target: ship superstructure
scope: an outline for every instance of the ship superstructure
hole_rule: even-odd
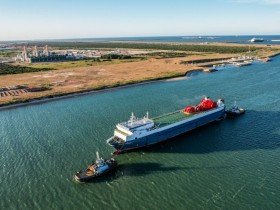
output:
[[[214,102],[215,107],[208,97],[203,100],[203,104],[206,104],[206,108],[201,107],[203,106],[197,105],[192,108],[187,107],[185,110],[181,110],[177,111],[161,116],[155,118],[149,119],[148,115],[140,119],[136,119],[133,114],[128,122],[119,123],[116,127],[114,132],[114,136],[107,140],[107,143],[118,150],[115,152],[120,152],[146,146],[160,142],[181,134],[188,131],[196,128],[206,124],[219,119],[223,117],[225,112],[225,107],[223,102],[220,98],[218,102]],[[207,104],[210,106],[207,109]],[[210,107],[211,103],[212,107]]]

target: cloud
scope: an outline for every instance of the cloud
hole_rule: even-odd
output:
[[[280,4],[280,0],[233,0],[233,2],[240,3],[255,3],[260,4],[271,5]]]

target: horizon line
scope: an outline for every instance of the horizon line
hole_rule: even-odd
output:
[[[50,40],[48,41],[55,40],[73,40],[90,39],[105,39],[122,38],[141,38],[158,37],[199,37],[204,36],[202,37],[223,36],[237,36],[235,37],[242,36],[280,36],[280,34],[276,35],[267,34],[257,35],[249,34],[247,35],[184,35],[178,36],[180,35],[172,36],[137,36],[113,37],[96,37],[78,38],[56,38],[34,39],[30,39],[12,40],[0,40],[0,42],[17,42],[22,41],[20,42],[27,41],[43,41]]]

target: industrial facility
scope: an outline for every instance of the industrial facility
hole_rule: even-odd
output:
[[[41,53],[39,53],[37,45],[35,45],[35,48],[33,52],[28,54],[25,45],[21,56],[21,60],[29,63],[42,62],[48,62],[57,61],[66,60],[66,58],[67,54],[57,55],[49,52],[48,45],[46,45],[45,50]]]
[[[30,48],[27,44],[26,46],[23,46],[23,51],[15,57],[12,57],[10,61],[1,61],[4,62],[21,62],[21,61],[29,63],[50,62],[73,60],[92,59],[99,58],[104,55],[108,54],[127,55],[132,55],[141,54],[152,53],[149,51],[141,51],[137,50],[133,51],[128,51],[119,49],[117,50],[101,50],[97,49],[91,50],[73,50],[69,49],[64,51],[65,50],[55,50],[49,51],[48,45],[47,44],[44,48],[40,47],[40,51],[39,52],[39,48],[36,44],[35,47]]]

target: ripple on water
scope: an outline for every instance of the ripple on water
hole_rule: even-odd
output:
[[[1,192],[0,209],[132,209],[206,209],[279,209],[279,177],[280,169],[279,165],[280,137],[279,132],[280,110],[278,105],[280,101],[279,88],[280,80],[277,76],[279,72],[280,57],[265,65],[255,65],[239,68],[228,68],[212,74],[200,74],[187,80],[181,80],[144,86],[41,104],[3,111],[0,112],[0,168],[2,177],[0,182]],[[111,174],[88,184],[78,184],[72,179],[75,172],[84,168],[94,159],[97,149],[102,157],[109,157],[114,149],[104,143],[112,135],[116,124],[129,119],[132,110],[137,117],[143,116],[148,112],[153,117],[177,110],[190,104],[196,104],[207,94],[214,100],[219,97],[221,91],[227,107],[231,106],[236,98],[238,105],[247,110],[245,115],[237,118],[212,123],[157,145],[130,153],[118,155],[119,167]]]

